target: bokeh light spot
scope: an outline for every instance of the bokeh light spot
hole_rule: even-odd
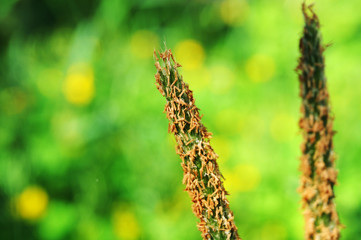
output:
[[[224,172],[225,180],[224,184],[226,189],[232,194],[233,193],[249,191],[253,190],[258,187],[259,184],[261,179],[261,175],[259,170],[256,166],[249,164],[240,164],[234,168],[230,171],[226,171]]]
[[[238,26],[242,24],[247,18],[249,13],[249,7],[248,3],[244,0],[225,0],[221,3],[220,8],[220,15],[223,22],[228,25],[233,26]]]
[[[231,89],[234,85],[235,81],[235,75],[233,71],[228,66],[219,64],[215,66],[211,67],[210,71],[212,82],[212,86],[211,84],[212,90],[215,94],[216,93],[220,94],[225,93]]]
[[[205,54],[203,46],[197,41],[189,39],[181,42],[176,45],[175,49],[175,53],[176,59],[182,66],[185,70],[193,70],[202,67],[205,58]]]
[[[146,30],[140,30],[136,32],[131,36],[130,45],[131,51],[134,56],[140,59],[149,59],[153,57],[153,53],[154,49],[158,49],[159,41],[158,36],[154,33],[150,31]]]
[[[133,212],[130,211],[126,209],[119,209],[115,211],[113,218],[113,224],[116,235],[119,239],[125,240],[129,240],[138,239],[140,234],[140,230],[137,219],[136,218]]]
[[[90,103],[94,96],[95,91],[94,80],[94,75],[92,69],[89,65],[83,64],[77,64],[72,66],[69,70],[66,78],[64,84],[63,91],[64,89],[64,94],[68,102],[72,103],[72,104],[81,106],[86,105]]]
[[[250,80],[257,83],[260,82],[265,82],[269,80],[274,76],[275,72],[275,63],[273,59],[269,56],[261,54],[257,54],[253,56],[246,62],[245,71]]]
[[[81,145],[84,141],[83,136],[83,129],[84,125],[82,121],[74,114],[70,112],[64,111],[66,112],[60,112],[54,115],[52,119],[52,131],[57,140],[61,143],[61,145],[72,147],[76,147]]]
[[[36,220],[42,217],[44,214],[47,208],[48,204],[48,196],[44,189],[38,186],[29,186],[18,196],[16,197],[15,202],[16,211],[19,216],[24,219],[29,220]]]

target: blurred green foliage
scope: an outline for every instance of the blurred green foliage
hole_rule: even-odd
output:
[[[133,1],[65,0],[2,0],[0,9],[0,239],[40,239],[49,240],[72,239],[200,239],[189,198],[183,190],[180,160],[174,150],[174,140],[167,132],[167,120],[162,112],[165,101],[154,87],[153,49],[163,47],[165,41],[183,67],[184,79],[194,91],[196,103],[204,115],[203,122],[214,135],[211,142],[219,156],[220,168],[226,179],[225,184],[230,193],[229,200],[242,238],[264,240],[303,239],[303,221],[297,192],[300,137],[297,124],[299,116],[298,80],[294,70],[298,55],[298,40],[301,34],[303,23],[300,0],[219,0],[172,1],[158,0]],[[360,1],[320,0],[315,3],[320,19],[325,43],[332,42],[333,46],[326,51],[326,68],[337,133],[334,140],[335,150],[338,155],[339,183],[336,187],[336,202],[342,223],[348,227],[342,231],[343,239],[359,239],[361,235],[361,192],[358,157],[361,152],[360,102],[361,28]]]

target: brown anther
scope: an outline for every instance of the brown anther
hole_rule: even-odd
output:
[[[236,228],[233,222],[233,216],[229,208],[229,203],[225,197],[226,193],[221,180],[222,176],[219,171],[216,160],[218,156],[209,144],[211,133],[202,125],[199,110],[195,105],[192,92],[179,74],[176,68],[180,66],[175,60],[171,51],[166,51],[158,55],[162,58],[166,66],[162,69],[159,63],[157,65],[160,69],[156,77],[157,87],[160,92],[164,92],[168,102],[165,108],[166,115],[170,122],[169,127],[169,131],[174,133],[177,144],[176,151],[182,160],[181,166],[184,172],[183,182],[186,186],[185,189],[189,194],[193,203],[192,209],[195,215],[201,220],[198,226],[204,238],[211,239],[216,232],[225,239],[232,235],[239,239]],[[226,227],[222,228],[212,225],[212,218],[221,223],[226,221]],[[173,60],[174,67],[169,59]],[[227,211],[222,211],[224,207]],[[210,219],[209,222],[204,219]]]

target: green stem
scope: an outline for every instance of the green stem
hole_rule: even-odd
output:
[[[186,190],[189,194],[192,200],[193,204],[192,208],[194,213],[199,219],[198,227],[202,234],[203,239],[240,239],[234,221],[234,217],[226,197],[227,193],[223,186],[222,177],[216,161],[218,157],[210,145],[211,133],[205,128],[201,122],[201,117],[195,104],[192,92],[176,69],[181,66],[175,61],[170,50],[164,51],[166,52],[158,54],[162,61],[159,61],[157,54],[155,53],[157,73],[155,75],[157,88],[166,99],[165,111],[169,120],[169,132],[173,133],[177,142],[177,153],[181,157],[182,161],[181,165],[184,172],[183,182],[186,186]]]

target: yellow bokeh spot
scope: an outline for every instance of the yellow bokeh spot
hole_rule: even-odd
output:
[[[272,120],[270,126],[270,131],[272,138],[276,140],[277,141],[287,141],[291,140],[296,136],[297,130],[297,123],[296,119],[292,116],[287,114],[277,114]]]
[[[40,187],[36,186],[30,186],[25,189],[20,195],[16,197],[15,202],[16,211],[19,216],[24,219],[29,220],[36,220],[42,217],[44,214],[47,208],[48,204],[48,196],[46,192]]]
[[[221,65],[212,66],[210,70],[212,82],[211,86],[214,93],[221,93],[219,94],[225,93],[231,89],[234,85],[235,81],[235,76],[234,72],[230,68],[225,65]]]
[[[94,96],[95,91],[94,80],[94,75],[92,69],[88,65],[84,64],[77,64],[72,66],[69,70],[65,80],[63,88],[64,94],[67,100],[71,103],[77,105],[86,105],[90,103]]]
[[[132,212],[127,209],[123,208],[118,208],[120,209],[116,210],[113,216],[113,225],[115,233],[118,238],[122,240],[129,240],[138,239],[140,234],[140,230],[138,222],[133,212]]]
[[[211,75],[208,69],[201,67],[200,69],[194,70],[185,70],[183,73],[183,78],[185,82],[187,82],[192,90],[196,91],[204,89],[208,86],[211,78]]]
[[[132,54],[136,57],[140,59],[148,59],[153,57],[153,53],[154,49],[158,49],[159,41],[158,36],[154,33],[150,31],[146,30],[139,30],[133,34],[130,40],[130,46]]]
[[[264,225],[261,229],[261,240],[283,240],[287,239],[287,232],[286,228],[282,225],[275,223],[271,223]]]
[[[253,56],[246,62],[246,64],[245,69],[247,74],[251,81],[256,82],[265,82],[269,80],[274,76],[275,72],[275,64],[274,60],[270,57],[266,55],[261,54],[257,54]]]
[[[245,21],[249,14],[249,7],[248,3],[244,0],[225,0],[221,3],[220,8],[220,14],[222,21],[228,25],[233,26],[238,26],[242,24]]]
[[[185,70],[193,70],[202,67],[205,58],[205,54],[204,50],[202,46],[199,42],[189,39],[191,40],[186,40],[181,42],[176,46],[175,51],[176,60],[180,63]]]
[[[249,164],[241,164],[237,166],[233,169],[234,170],[224,172],[225,181],[224,184],[226,189],[231,193],[250,191],[258,187],[259,184],[261,179],[261,175],[259,170],[256,166]]]

